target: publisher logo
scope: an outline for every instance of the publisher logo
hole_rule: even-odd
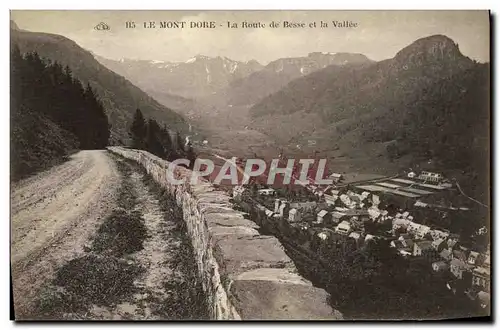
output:
[[[109,25],[105,24],[107,23],[101,22],[95,26],[94,29],[99,31],[103,31],[110,30],[110,29]]]

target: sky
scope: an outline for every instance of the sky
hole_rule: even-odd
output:
[[[11,11],[11,17],[20,29],[58,34],[68,37],[83,47],[101,56],[112,59],[122,58],[182,62],[196,55],[223,56],[240,61],[257,60],[264,65],[278,58],[306,56],[312,52],[344,52],[361,53],[376,61],[394,57],[397,52],[417,39],[436,34],[443,34],[457,42],[462,53],[470,58],[483,62],[489,61],[489,13],[485,11],[294,11],[107,11],[39,11]],[[190,28],[191,22],[214,21],[216,27],[212,29]],[[186,28],[158,28],[161,22],[186,22]],[[263,28],[241,28],[243,21],[250,23],[262,23],[267,25]],[[283,28],[284,21],[292,23],[305,23],[305,28]],[[349,22],[355,27],[334,27],[332,21]],[[110,29],[105,31],[93,29],[100,22],[106,23]],[[144,22],[154,21],[156,28],[144,29]],[[128,21],[135,21],[135,29],[125,28]],[[228,28],[228,22],[237,23],[239,28]],[[272,21],[279,22],[280,26],[275,28],[269,26]],[[328,27],[320,27],[320,21],[326,22]],[[316,27],[308,27],[316,21]]]

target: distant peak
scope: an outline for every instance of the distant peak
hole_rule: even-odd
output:
[[[194,57],[197,59],[211,59],[213,58],[205,55],[198,54]]]
[[[308,54],[308,57],[323,56],[333,56],[337,54],[338,53],[332,52],[312,52]]]
[[[434,35],[422,38],[417,40],[397,53],[395,59],[412,61],[416,60],[418,61],[427,60],[443,60],[463,57],[457,44],[450,38],[444,35]]]
[[[458,50],[458,45],[450,38],[444,35],[437,34],[439,35],[434,35],[422,38],[417,40],[407,47],[420,48],[431,48],[436,47],[454,49]]]
[[[258,61],[254,60],[245,61],[245,62],[240,61],[232,59],[226,56],[218,56],[214,57],[198,54],[184,62],[187,63],[192,63],[198,61],[216,61],[221,62],[219,61],[234,63],[240,63],[251,64],[256,65],[254,64],[260,65]]]
[[[244,62],[247,64],[257,65],[261,65],[257,60],[253,59],[250,60]]]
[[[415,44],[422,43],[431,42],[436,43],[434,42],[445,43],[450,43],[448,44],[453,45],[455,44],[453,40],[447,36],[445,35],[439,34],[435,34],[437,35],[433,35],[426,37],[425,37],[418,39],[414,42]]]
[[[211,57],[199,54],[198,54],[184,62],[187,63],[193,63],[199,60],[203,61],[204,60],[208,60],[212,59]]]

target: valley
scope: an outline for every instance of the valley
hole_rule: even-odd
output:
[[[415,146],[432,130],[432,122],[443,116],[453,115],[445,125],[449,129],[460,122],[476,127],[473,131],[486,132],[488,107],[484,104],[480,105],[480,116],[462,121],[455,120],[468,114],[461,98],[487,100],[489,91],[483,83],[475,83],[475,78],[487,82],[488,64],[479,64],[464,56],[452,40],[440,34],[417,40],[400,51],[393,58],[376,62],[361,54],[322,52],[309,53],[306,57],[277,59],[264,66],[256,62],[240,62],[220,57],[215,58],[199,55],[183,63],[135,61],[130,60],[112,61],[97,57],[99,61],[131,80],[159,101],[177,110],[202,131],[193,138],[196,142],[209,141],[206,146],[223,153],[246,157],[257,155],[266,158],[275,157],[282,150],[290,157],[310,156],[327,157],[340,171],[352,169],[359,172],[389,174],[432,162],[444,165],[446,155],[421,152],[424,148]],[[452,95],[448,98],[460,112],[451,113],[444,102],[440,108],[441,114],[431,112],[423,118],[419,113],[427,113],[428,105],[442,102],[443,95],[437,93],[436,86]],[[477,149],[483,149],[486,136],[467,138],[462,139],[476,140]],[[388,150],[395,147],[399,150],[395,159]],[[416,128],[429,122],[430,126],[423,131]],[[426,99],[421,96],[431,91]],[[183,79],[177,79],[181,71]],[[436,140],[436,149],[441,142]]]
[[[160,26],[178,34],[168,50],[138,39],[132,47],[148,49],[147,57],[128,49],[107,58],[97,48],[85,47],[64,35],[24,30],[11,20],[10,104],[11,128],[11,280],[16,320],[160,320],[309,318],[314,319],[432,319],[485,316],[490,309],[491,153],[491,63],[467,55],[471,51],[446,34],[418,32],[419,38],[401,38],[394,54],[373,60],[368,47],[395,49],[392,43],[371,45],[364,36],[359,47],[349,47],[341,39],[318,38],[316,45],[293,42],[288,32],[309,31],[307,16],[291,15],[282,18],[282,44],[266,43],[268,27],[250,17],[239,21],[229,16],[220,22],[192,14],[188,21],[200,25],[201,37],[181,51],[184,38],[194,38],[184,16],[163,17]],[[244,178],[245,162],[253,158],[268,167],[247,181],[215,180],[223,168]],[[331,30],[355,31],[357,21],[329,19]],[[214,44],[207,34],[227,21],[229,33]],[[109,37],[111,47],[117,47],[114,30],[96,31],[81,43],[89,45],[98,32]],[[182,181],[201,171],[198,160],[212,160],[198,182]],[[252,53],[245,46],[257,40],[264,46]],[[298,168],[298,160],[311,160],[312,168]],[[235,46],[232,33],[246,33]],[[172,161],[189,160],[172,168]],[[127,28],[130,39],[138,31]],[[258,56],[266,50],[275,57]]]
[[[337,52],[312,52],[302,57],[281,58],[264,65],[254,60],[240,61],[221,56],[215,57],[197,55],[184,62],[171,62],[163,60],[110,60],[79,48],[63,37],[14,29],[12,41],[19,45],[22,52],[33,51],[69,66],[76,77],[94,87],[106,110],[111,126],[111,144],[128,144],[128,127],[137,106],[147,116],[167,124],[173,135],[177,132],[189,137],[194,147],[202,154],[208,151],[229,156],[273,158],[282,152],[288,157],[325,157],[337,171],[389,175],[416,168],[445,169],[446,174],[458,176],[484,203],[489,193],[476,187],[488,180],[484,163],[487,152],[489,113],[488,63],[482,64],[463,55],[455,42],[444,35],[435,35],[419,39],[397,52],[393,58],[375,62],[362,54]],[[450,145],[449,135],[457,135],[461,144],[473,144],[470,150]],[[136,106],[131,105],[127,91],[133,91]],[[60,50],[74,55],[62,57]]]

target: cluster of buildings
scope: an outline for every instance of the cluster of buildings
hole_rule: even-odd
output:
[[[377,235],[367,234],[365,230],[365,224],[368,222],[382,222],[389,219],[388,211],[379,209],[380,199],[377,195],[366,193],[359,194],[352,191],[348,191],[344,194],[335,194],[339,192],[330,189],[331,194],[322,194],[323,199],[319,201],[290,202],[282,198],[274,198],[274,211],[269,210],[269,217],[287,222],[290,227],[314,233],[314,239],[318,239],[326,244],[341,241],[345,242],[349,241],[354,243],[357,247],[361,247],[364,243],[372,239],[376,239]]]
[[[398,250],[401,255],[409,257],[422,257],[428,260],[433,271],[437,273],[444,272],[449,272],[456,279],[448,283],[449,289],[454,291],[461,290],[469,295],[472,300],[479,299],[482,306],[489,304],[490,281],[491,271],[489,246],[486,252],[482,253],[470,249],[461,244],[459,235],[451,233],[445,230],[432,229],[428,226],[416,223],[408,212],[397,213],[392,223],[392,227],[393,235],[398,238],[391,241],[390,246]]]
[[[410,212],[401,210],[391,215],[389,211],[379,207],[384,197],[373,193],[355,189],[342,192],[330,189],[328,194],[323,194],[323,200],[319,202],[289,202],[284,199],[274,198],[274,212],[269,212],[272,217],[285,220],[292,226],[306,230],[315,229],[317,237],[324,241],[337,240],[341,237],[355,242],[358,247],[370,239],[376,239],[381,237],[366,233],[364,225],[368,222],[385,224],[384,228],[390,228],[387,232],[380,233],[386,239],[390,237],[389,244],[401,255],[408,258],[423,258],[429,262],[429,270],[436,273],[449,272],[456,280],[448,282],[451,291],[464,290],[471,299],[477,299],[485,306],[489,304],[490,280],[490,260],[489,251],[482,253],[471,250],[461,244],[459,235],[451,233],[445,229],[436,229],[429,226],[417,223]],[[460,290],[456,285],[460,281]]]
[[[357,184],[337,190],[332,187],[324,191],[313,186],[308,189],[320,201],[310,201],[292,202],[282,198],[276,198],[276,192],[272,189],[262,189],[258,191],[259,196],[267,197],[269,209],[274,199],[274,210],[266,209],[266,216],[271,219],[278,219],[287,223],[290,228],[295,228],[303,233],[309,233],[312,245],[331,246],[340,241],[353,243],[358,247],[373,239],[383,238],[401,255],[408,258],[418,258],[429,262],[429,271],[443,274],[448,272],[453,280],[448,282],[448,288],[454,292],[461,291],[465,293],[473,300],[478,300],[483,307],[488,306],[490,301],[490,260],[489,249],[483,253],[471,250],[460,243],[460,237],[443,228],[439,229],[417,223],[411,213],[404,210],[411,206],[421,207],[419,198],[436,194],[452,187],[440,174],[429,172],[422,172],[418,175],[410,172],[407,179],[392,178],[367,184]],[[376,232],[364,230],[368,222],[384,229]],[[395,209],[389,209],[388,205],[396,201]],[[335,174],[335,180],[340,181],[343,176]],[[329,253],[335,253],[328,249]]]

